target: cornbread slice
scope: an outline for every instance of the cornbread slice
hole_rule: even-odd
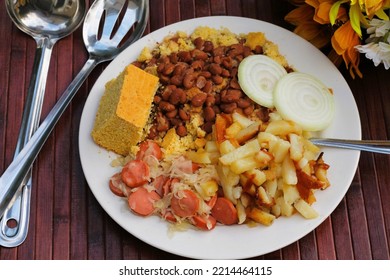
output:
[[[94,127],[91,134],[95,143],[109,150],[125,156],[129,154],[132,146],[136,145],[141,139],[143,134],[143,130],[148,120],[151,108],[152,102],[158,86],[158,77],[154,76],[131,64],[117,77],[106,84],[105,91],[101,99],[95,120]]]

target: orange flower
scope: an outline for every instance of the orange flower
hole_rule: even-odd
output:
[[[285,16],[285,20],[290,23],[296,26],[293,32],[310,42],[319,49],[325,46],[330,42],[331,34],[328,26],[322,25],[317,22],[313,20],[315,10],[311,5],[303,4],[290,12]]]
[[[360,45],[361,41],[358,34],[354,31],[350,22],[349,20],[345,23],[336,30],[331,40],[332,46],[336,53],[342,57],[347,68],[350,72],[350,74],[354,79],[355,73],[360,77],[362,77],[362,74],[358,68],[360,60],[359,52],[355,48],[355,46]]]
[[[309,5],[315,8],[315,14],[313,19],[317,22],[321,24],[328,24],[330,23],[330,19],[329,17],[330,11],[334,3],[338,1],[334,0],[306,0],[305,2]],[[340,8],[338,12],[337,19],[344,20],[348,19],[347,18],[347,14],[345,9],[344,8]]]

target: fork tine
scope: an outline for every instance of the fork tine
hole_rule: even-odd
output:
[[[102,33],[102,39],[110,39],[116,23],[125,4],[126,4],[126,0],[116,0],[114,1],[108,1],[112,3],[107,3],[108,8],[105,9],[105,19],[103,28]]]
[[[136,22],[137,17],[137,13],[139,13],[139,8],[133,1],[129,0],[127,8],[120,25],[114,36],[112,38],[112,43],[116,45],[119,45],[123,39],[133,26],[135,24],[131,25],[125,23],[127,22]]]
[[[98,40],[99,28],[99,24],[87,24],[89,25],[84,24],[83,27],[83,36],[84,42],[94,42]],[[96,1],[91,5],[95,8],[89,10],[84,21],[90,21],[90,17],[92,19],[101,19],[104,12],[104,6],[103,2]]]

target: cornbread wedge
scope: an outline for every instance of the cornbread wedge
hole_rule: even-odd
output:
[[[141,139],[143,134],[143,130],[148,120],[153,99],[157,89],[159,78],[150,74],[131,64],[118,76],[106,84],[105,92],[101,99],[95,120],[94,127],[91,134],[94,141],[99,145],[109,150],[125,156],[129,154],[132,146],[136,145]]]

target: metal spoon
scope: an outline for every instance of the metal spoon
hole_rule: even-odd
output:
[[[37,44],[30,83],[28,89],[23,115],[16,146],[15,157],[29,140],[39,124],[51,55],[54,44],[60,39],[72,33],[81,23],[84,17],[86,9],[84,1],[74,0],[65,1],[45,0],[27,0],[23,2],[11,0],[6,0],[6,5],[8,13],[14,23],[19,29],[33,37]],[[7,210],[4,214],[0,224],[0,245],[8,247],[20,245],[25,239],[27,235],[29,220],[29,204],[31,193],[31,186],[32,180],[30,171],[21,183],[19,188],[19,192],[12,207]],[[9,226],[9,221],[13,222],[14,226]]]
[[[333,147],[340,148],[351,149],[365,151],[377,153],[390,154],[390,141],[382,140],[349,140],[341,139],[319,138],[311,138],[310,141],[315,144],[321,146]]]
[[[10,204],[12,199],[41,149],[61,116],[68,106],[80,87],[96,65],[102,62],[111,60],[119,54],[122,50],[141,37],[147,25],[149,13],[149,7],[148,0],[96,0],[91,6],[85,18],[83,29],[83,39],[89,54],[89,58],[79,73],[65,91],[31,138],[25,146],[15,158],[0,178],[0,217]],[[101,36],[99,36],[100,23],[103,16],[104,18],[104,26],[101,30]],[[123,15],[122,21],[116,21]]]

